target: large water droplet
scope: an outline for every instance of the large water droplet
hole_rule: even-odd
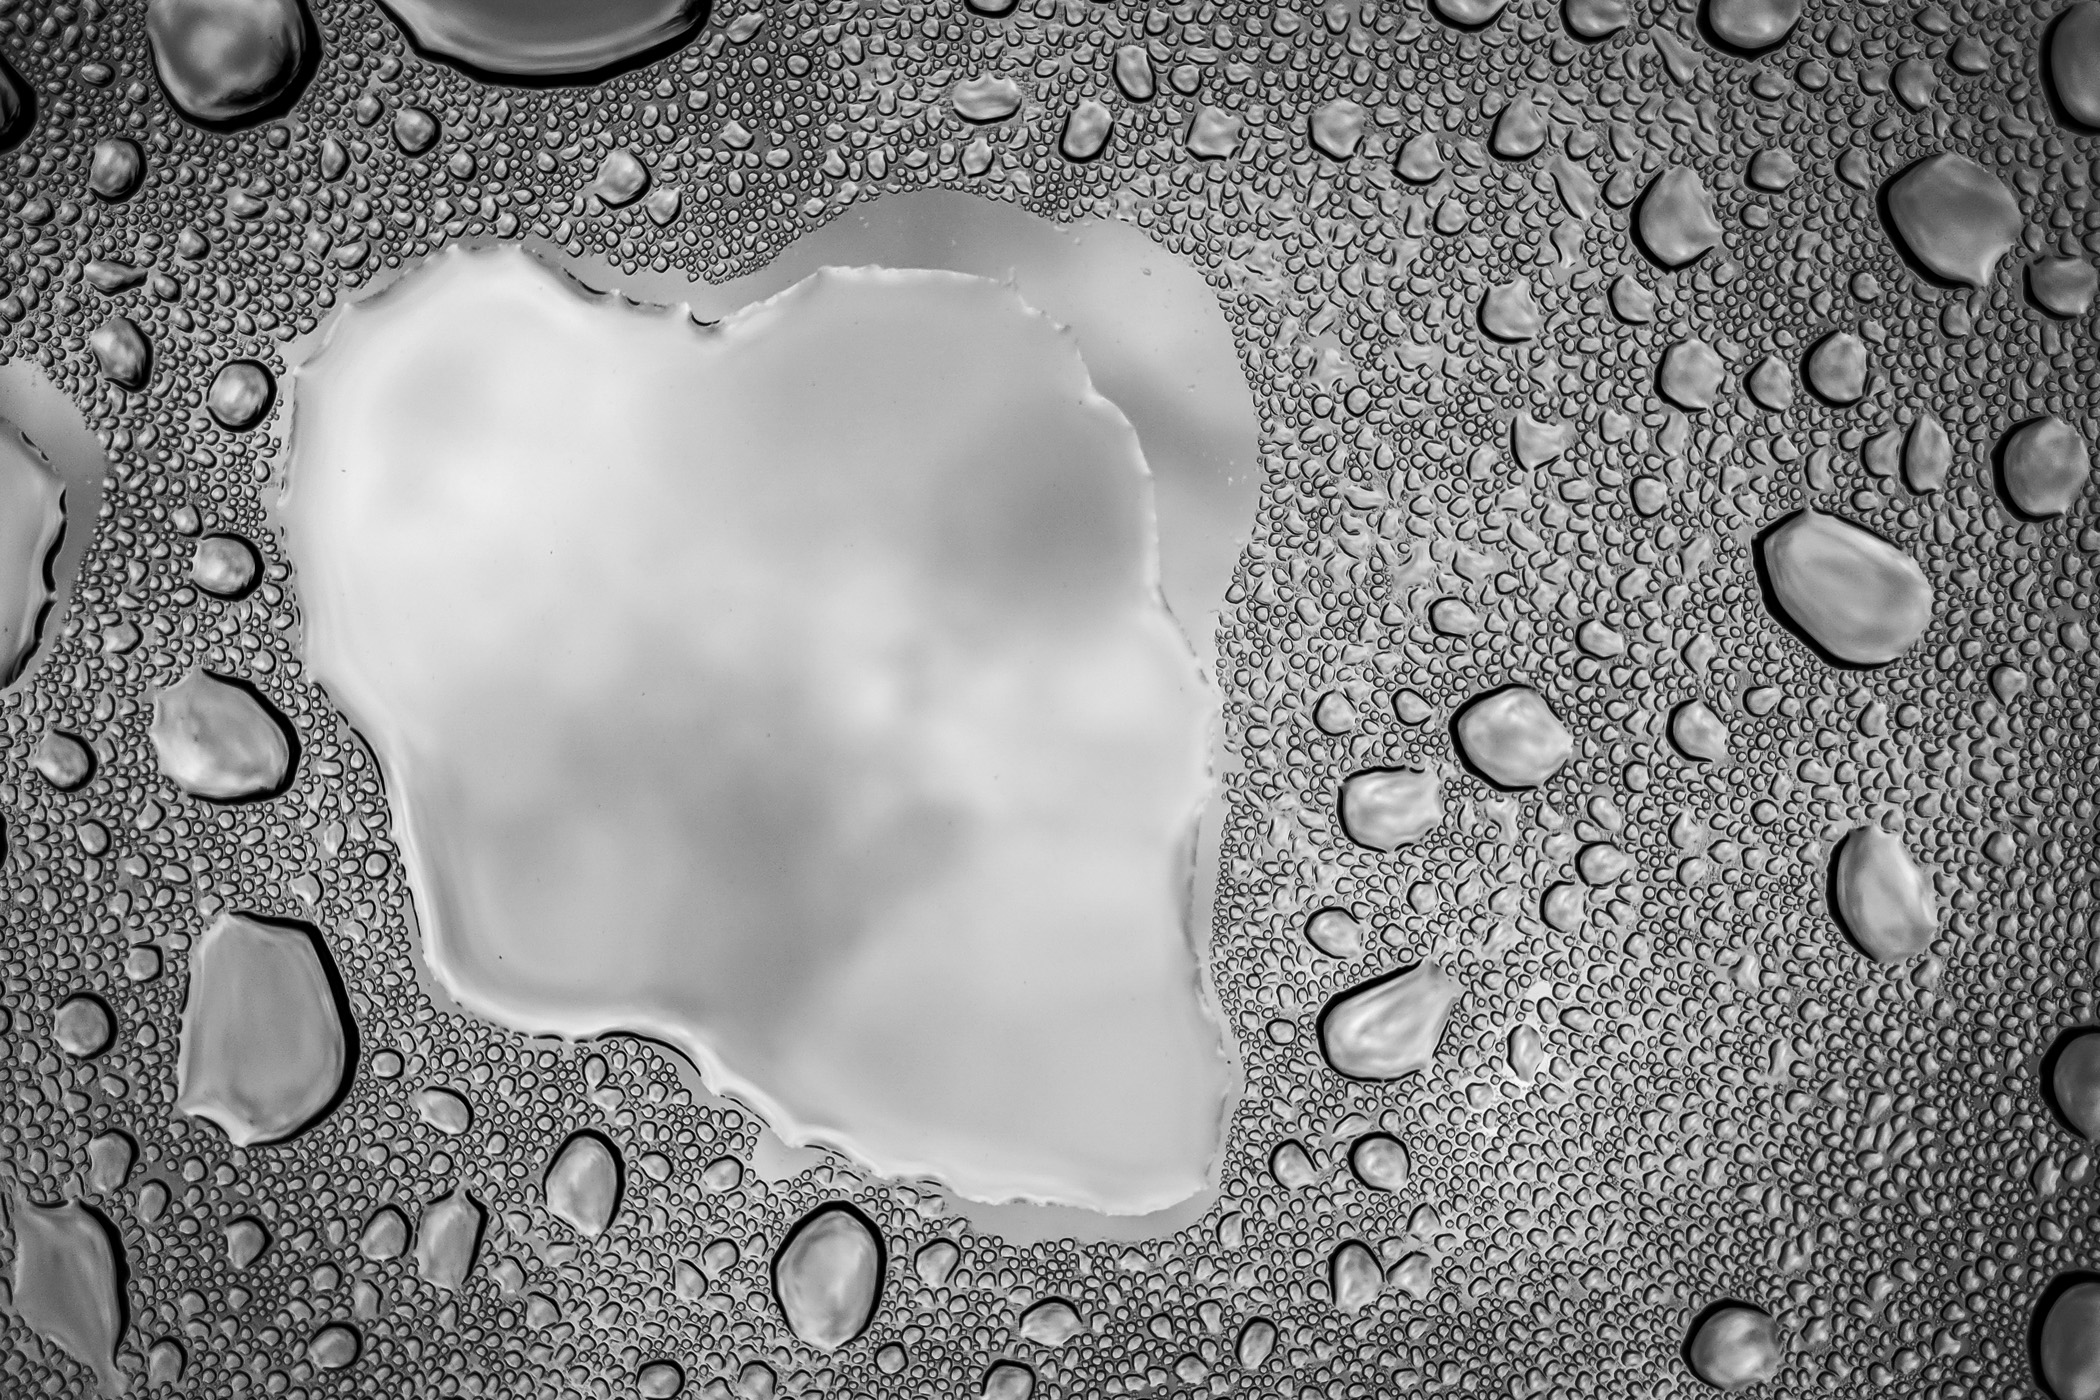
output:
[[[1366,1244],[1349,1239],[1340,1244],[1329,1258],[1329,1284],[1335,1306],[1345,1313],[1355,1313],[1374,1303],[1384,1283],[1383,1272],[1376,1255]]]
[[[2001,482],[2006,496],[2017,511],[2030,519],[2052,518],[2066,514],[2084,490],[2092,469],[2087,444],[2076,428],[2054,415],[2031,420],[2013,429],[2002,442],[2000,457]]]
[[[289,723],[249,685],[198,669],[156,694],[150,735],[159,769],[187,794],[219,802],[237,802],[275,795],[288,783],[294,758]]]
[[[234,1144],[244,1146],[278,1141],[301,1131],[329,1108],[339,1095],[349,1059],[349,1026],[320,936],[307,926],[227,912],[200,936],[190,952],[188,992],[182,1016],[177,1071],[177,1111],[214,1121]]]
[[[34,652],[54,596],[51,570],[66,526],[63,483],[40,451],[15,426],[0,418],[0,687],[19,677]]]
[[[826,1352],[837,1350],[867,1330],[879,1303],[886,1255],[879,1231],[860,1212],[840,1201],[821,1206],[798,1222],[783,1241],[772,1263],[774,1296],[796,1337]]]
[[[114,1357],[125,1327],[121,1247],[114,1231],[98,1213],[76,1201],[48,1207],[17,1197],[12,1210],[14,1238],[13,1310],[20,1320],[90,1369],[104,1394],[122,1395],[127,1385]]]
[[[1803,0],[1708,0],[1704,16],[1708,29],[1726,47],[1748,55],[1776,46],[1784,40],[1800,20],[1803,10]]]
[[[1948,281],[1980,288],[1988,283],[2000,258],[2017,243],[2024,223],[2014,194],[1990,171],[1963,155],[1943,153],[1918,161],[1895,177],[1884,190],[1889,219],[1904,250],[1933,275]]]
[[[557,0],[385,0],[384,7],[423,52],[480,76],[534,83],[589,83],[652,61],[685,43],[704,23],[710,10],[706,0],[592,0],[584,5]]]
[[[1390,851],[1419,840],[1440,824],[1444,815],[1441,781],[1435,774],[1412,769],[1370,769],[1353,774],[1342,784],[1339,807],[1343,831],[1352,842],[1373,850]]]
[[[1685,1350],[1692,1369],[1701,1380],[1725,1392],[1738,1392],[1769,1381],[1778,1373],[1782,1358],[1776,1327],[1770,1313],[1746,1303],[1724,1303],[1709,1309],[1696,1321]]]
[[[1855,828],[1838,847],[1833,875],[1836,912],[1846,933],[1871,957],[1882,963],[1898,962],[1926,951],[1937,929],[1937,905],[1928,876],[1913,862],[1901,837],[1875,826]]]
[[[1844,520],[1809,509],[1798,512],[1761,537],[1757,548],[1771,599],[1783,619],[1839,664],[1874,667],[1896,659],[1920,639],[1933,616],[1933,589],[1920,568],[1908,555],[1875,535]]]
[[[1432,961],[1412,968],[1392,973],[1341,992],[1328,1003],[1319,1017],[1319,1038],[1323,1055],[1337,1072],[1349,1078],[1380,1081],[1396,1079],[1431,1065],[1445,1022],[1463,987]]]
[[[149,0],[146,9],[146,32],[156,72],[175,107],[190,120],[213,128],[246,125],[278,114],[296,100],[307,76],[311,23],[301,0]]]
[[[2100,1400],[2100,1280],[2086,1279],[2055,1292],[2040,1320],[2036,1350],[2041,1377],[2055,1400]]]
[[[435,1287],[455,1292],[465,1281],[474,1264],[486,1224],[485,1209],[463,1186],[428,1204],[416,1232],[414,1255],[417,1274]]]
[[[33,90],[4,55],[0,55],[0,152],[11,150],[25,139],[35,124],[36,106]]]
[[[1690,264],[1719,244],[1722,234],[1711,196],[1697,172],[1675,165],[1657,175],[1643,196],[1637,213],[1636,231],[1642,247],[1662,267],[1674,269]]]
[[[1474,698],[1459,713],[1452,727],[1462,756],[1470,767],[1494,784],[1505,789],[1535,788],[1550,779],[1572,756],[1575,741],[1541,694],[1525,686],[1511,686]]]
[[[548,1211],[586,1236],[595,1237],[603,1233],[615,1215],[621,1198],[622,1168],[619,1155],[610,1142],[597,1132],[581,1131],[568,1138],[546,1171],[544,1186]]]
[[[2067,115],[2087,129],[2100,128],[2100,1],[2081,0],[2067,8],[2051,28],[2048,39],[2047,70],[2054,93]]]

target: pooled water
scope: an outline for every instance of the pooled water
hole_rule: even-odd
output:
[[[519,253],[448,258],[347,322],[300,380],[285,519],[310,602],[308,656],[389,766],[435,970],[461,1000],[523,1030],[647,1031],[687,1048],[715,1083],[760,1101],[784,1138],[829,1143],[892,1177],[932,1176],[971,1196],[1154,1210],[1198,1190],[1209,1165],[1227,1066],[1197,989],[1188,894],[1196,820],[1207,799],[1212,700],[1176,622],[1159,606],[1149,476],[1128,423],[1090,388],[1068,342],[1007,290],[956,274],[828,271],[713,328],[592,302]]]

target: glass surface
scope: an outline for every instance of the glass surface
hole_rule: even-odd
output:
[[[1313,5],[1067,1],[0,0],[0,1394],[711,1400],[1837,1396],[2100,1400],[2100,944],[2095,943],[2095,293],[2100,290],[2100,4],[1361,0]]]

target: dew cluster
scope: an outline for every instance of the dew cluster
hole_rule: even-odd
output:
[[[455,0],[0,0],[0,1074],[1,1390],[11,1395],[925,1397],[1862,1395],[2100,1398],[2100,1010],[2096,870],[2094,308],[2100,240],[2100,1],[1346,0],[1299,8],[1228,0],[735,0],[563,6]],[[884,1181],[835,1153],[782,1154],[760,1119],[650,1040],[531,1037],[462,1013],[432,988],[377,757],[308,671],[298,579],[271,508],[294,421],[287,377],[339,310],[452,245],[515,241],[615,286],[756,273],[801,236],[894,193],[930,189],[1138,228],[1215,290],[1259,414],[1260,500],[1216,643],[1227,814],[1203,972],[1244,1076],[1207,1195],[1191,1216],[1000,1231],[933,1183]]]

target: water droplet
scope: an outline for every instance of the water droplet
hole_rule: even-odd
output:
[[[1186,144],[1191,153],[1201,159],[1214,160],[1230,159],[1237,151],[1243,134],[1243,119],[1237,114],[1211,106],[1204,106],[1196,114],[1189,129]]]
[[[886,1253],[878,1230],[861,1212],[842,1202],[832,1202],[803,1217],[782,1242],[771,1266],[774,1296],[793,1333],[803,1341],[825,1352],[835,1351],[862,1334],[872,1322],[880,1300]],[[925,1273],[925,1251],[921,1251],[921,1274]]]
[[[1273,1352],[1277,1339],[1277,1329],[1274,1323],[1266,1318],[1257,1317],[1249,1320],[1241,1329],[1235,1344],[1235,1357],[1240,1367],[1247,1372],[1257,1371],[1262,1367]]]
[[[105,379],[120,388],[136,391],[144,387],[151,374],[152,354],[149,342],[136,324],[124,316],[113,316],[101,323],[89,336],[89,346]]]
[[[1010,78],[988,75],[960,81],[951,89],[951,103],[958,114],[968,121],[982,124],[1003,121],[1019,110],[1023,99],[1021,87]]]
[[[2058,416],[2045,416],[2025,422],[2008,433],[2000,448],[2001,483],[2006,496],[2017,512],[2030,519],[2054,518],[2066,514],[2082,493],[2090,474],[2089,448],[2077,430]]]
[[[35,651],[54,598],[50,572],[65,530],[65,493],[60,478],[34,444],[13,425],[0,418],[0,687],[11,683],[22,673]]]
[[[683,1369],[675,1362],[667,1359],[659,1359],[643,1365],[637,1373],[636,1387],[638,1395],[645,1400],[670,1400],[683,1390],[685,1381]]]
[[[111,137],[98,141],[92,151],[88,181],[90,191],[103,200],[115,203],[129,199],[138,189],[144,178],[146,165],[143,153],[137,143],[127,138]]]
[[[1482,327],[1491,337],[1511,343],[1531,340],[1540,333],[1542,319],[1533,297],[1529,278],[1519,278],[1511,283],[1492,288],[1484,298],[1480,313]]]
[[[1374,1252],[1361,1241],[1346,1240],[1335,1249],[1329,1260],[1329,1279],[1331,1294],[1336,1307],[1346,1313],[1356,1313],[1373,1304],[1384,1286],[1383,1270]]]
[[[1725,364],[1712,346],[1698,337],[1690,337],[1672,344],[1665,353],[1658,369],[1657,388],[1663,398],[1681,408],[1696,412],[1711,408],[1718,399],[1725,377]]]
[[[2048,32],[2047,70],[2055,96],[2071,119],[2088,129],[2100,128],[2100,4],[2093,0],[2082,0],[2066,8]]]
[[[210,127],[230,127],[267,119],[294,103],[307,77],[309,36],[313,25],[300,0],[149,0],[146,9],[146,32],[156,72],[173,105],[189,120]]]
[[[1051,1347],[1061,1346],[1083,1330],[1084,1323],[1071,1303],[1061,1298],[1049,1298],[1033,1305],[1020,1317],[1017,1331],[1023,1338],[1036,1344]]]
[[[2077,257],[2040,257],[2030,263],[2026,272],[2030,299],[2048,314],[2061,319],[2081,317],[2091,309],[2100,286],[2100,274],[2091,263]]]
[[[267,416],[274,402],[276,389],[274,378],[264,366],[253,360],[236,360],[225,365],[218,371],[207,394],[206,407],[213,419],[223,427],[238,432],[250,431]]]
[[[1693,699],[1681,703],[1672,710],[1668,735],[1679,752],[1694,762],[1715,763],[1725,761],[1728,755],[1728,730],[1718,716],[1701,700]]]
[[[31,753],[31,765],[45,781],[58,791],[73,791],[84,785],[95,770],[92,750],[77,736],[56,730],[47,730]]]
[[[238,600],[252,590],[260,575],[260,561],[253,545],[239,535],[213,534],[201,537],[194,548],[190,575],[193,583],[205,592],[228,601]]]
[[[1404,1189],[1410,1177],[1409,1156],[1404,1144],[1390,1134],[1380,1132],[1367,1134],[1355,1140],[1350,1147],[1348,1160],[1352,1173],[1365,1186],[1371,1190],[1390,1193]]]
[[[1804,377],[1811,388],[1827,402],[1841,406],[1857,402],[1865,394],[1867,370],[1866,346],[1858,337],[1848,332],[1836,332],[1826,336],[1813,347],[1804,366]]]
[[[1114,116],[1108,105],[1094,99],[1085,99],[1075,105],[1068,114],[1059,142],[1060,154],[1066,159],[1077,162],[1089,161],[1099,157],[1106,148],[1113,130]]]
[[[1588,42],[1600,41],[1625,28],[1630,21],[1630,13],[1626,0],[1564,0],[1563,14],[1567,29],[1577,37]]]
[[[323,1326],[310,1340],[307,1349],[308,1358],[317,1369],[325,1371],[344,1370],[356,1362],[361,1349],[361,1336],[354,1327],[339,1322]]]
[[[1321,1049],[1330,1066],[1345,1077],[1364,1080],[1391,1081],[1431,1065],[1446,1018],[1461,992],[1461,984],[1431,961],[1384,975],[1341,992],[1328,1003],[1318,1019]]]
[[[545,1175],[544,1188],[549,1212],[585,1236],[596,1238],[608,1228],[620,1205],[623,1172],[618,1152],[606,1138],[592,1131],[579,1131],[568,1138],[550,1164]]]
[[[90,1369],[102,1393],[118,1396],[127,1388],[114,1356],[125,1329],[125,1305],[120,1286],[123,1275],[121,1244],[112,1226],[91,1208],[74,1201],[47,1207],[17,1196],[12,1210],[14,1239],[13,1312],[22,1322]]]
[[[1755,54],[1783,42],[1799,21],[1803,10],[1803,0],[1707,0],[1704,17],[1708,28],[1724,47],[1745,54]]]
[[[1656,175],[1640,201],[1635,228],[1642,248],[1662,267],[1675,270],[1696,261],[1720,243],[1722,234],[1709,191],[1696,171],[1675,165]]]
[[[406,154],[419,155],[435,144],[441,132],[440,122],[430,113],[421,107],[405,106],[396,110],[391,124],[392,134],[396,145]]]
[[[1308,120],[1308,135],[1315,148],[1334,161],[1347,161],[1354,157],[1362,142],[1367,114],[1361,104],[1343,97],[1324,104],[1312,112]]]
[[[1388,852],[1421,839],[1443,821],[1442,782],[1435,774],[1411,769],[1370,769],[1354,774],[1344,781],[1340,795],[1340,816],[1344,833],[1355,843],[1373,850]]]
[[[93,993],[77,993],[60,1003],[53,1015],[53,1038],[61,1050],[76,1059],[93,1058],[108,1049],[115,1037],[115,1020],[107,1005]]]
[[[1330,736],[1338,736],[1352,732],[1357,728],[1359,717],[1354,704],[1340,691],[1330,691],[1323,694],[1315,706],[1313,713],[1314,723],[1321,732]]]
[[[235,1270],[244,1270],[261,1257],[271,1242],[270,1233],[260,1221],[250,1217],[242,1217],[229,1222],[223,1230],[229,1266]]]
[[[1314,913],[1306,922],[1306,936],[1313,946],[1329,956],[1347,959],[1359,956],[1363,948],[1362,928],[1358,921],[1345,910],[1338,908],[1325,908]]]
[[[1920,639],[1933,616],[1933,590],[1920,567],[1901,550],[1850,522],[1809,509],[1794,514],[1759,539],[1759,559],[1773,602],[1784,620],[1837,664],[1874,667],[1896,659]]]
[[[1036,1378],[1033,1369],[1023,1363],[1012,1361],[998,1361],[988,1368],[980,1388],[980,1400],[1029,1400],[1034,1395]]]
[[[416,1271],[423,1280],[442,1290],[455,1291],[463,1285],[473,1266],[486,1225],[486,1212],[480,1203],[462,1186],[426,1206],[416,1233],[414,1254]]]
[[[27,137],[35,123],[36,107],[33,91],[4,55],[0,55],[0,153],[13,149]]]
[[[470,1107],[462,1096],[445,1088],[433,1087],[418,1091],[411,1099],[418,1117],[423,1123],[447,1135],[461,1135],[469,1129],[472,1115]]]
[[[1753,156],[1747,168],[1746,179],[1751,186],[1760,190],[1777,193],[1789,187],[1799,175],[1798,163],[1787,149],[1774,147],[1761,150]]]
[[[1439,178],[1445,169],[1445,162],[1437,138],[1429,132],[1419,132],[1407,140],[1396,159],[1396,171],[1403,179],[1415,184],[1428,184]]]
[[[2039,1320],[2036,1353],[2041,1378],[2055,1400],[2100,1400],[2100,1280],[2084,1279],[2056,1292]]]
[[[1542,695],[1528,687],[1513,685],[1475,697],[1459,712],[1453,726],[1461,757],[1478,774],[1502,789],[1534,788],[1546,782],[1573,756],[1574,736],[1564,727]]]
[[[1952,446],[1945,429],[1936,416],[1924,411],[1913,421],[1905,439],[1902,469],[1906,485],[1915,493],[1928,494],[1939,490],[1944,484],[1952,459]]]
[[[2012,192],[1990,171],[1964,156],[1943,152],[1913,164],[1890,181],[1884,193],[1890,222],[1903,250],[1937,278],[1978,288],[1989,283],[1999,259],[2018,242],[2024,223]]]
[[[1154,73],[1149,53],[1142,44],[1128,44],[1117,49],[1114,62],[1114,79],[1119,90],[1126,98],[1134,102],[1145,102],[1151,99],[1156,89]]]
[[[116,1129],[96,1134],[88,1144],[89,1169],[88,1174],[89,1189],[93,1194],[107,1196],[120,1191],[128,1180],[137,1156],[136,1142],[126,1133]]]
[[[1901,837],[1877,827],[1862,826],[1847,835],[1837,849],[1832,882],[1836,915],[1844,932],[1875,961],[1886,964],[1902,961],[1927,951],[1937,930],[1937,905],[1929,879],[1913,861]]]
[[[1685,1350],[1693,1372],[1704,1382],[1728,1393],[1738,1392],[1769,1381],[1778,1373],[1782,1359],[1775,1323],[1768,1312],[1748,1304],[1731,1302],[1711,1307],[1696,1320]]]
[[[513,0],[388,0],[384,8],[422,52],[479,76],[547,84],[592,82],[655,60],[685,43],[705,23],[710,9],[705,0],[594,0],[588,5],[517,3]]]
[[[1433,0],[1433,8],[1438,17],[1457,28],[1466,29],[1482,28],[1498,17],[1506,6],[1508,0]]]
[[[358,1244],[359,1252],[367,1259],[380,1262],[400,1257],[407,1248],[409,1236],[408,1222],[399,1210],[391,1206],[382,1206],[370,1216],[360,1235]]]
[[[2056,1057],[2049,1088],[2051,1101],[2071,1126],[2088,1139],[2100,1139],[2100,1034],[2088,1029],[2071,1034]]]
[[[249,685],[199,669],[156,693],[150,736],[159,770],[187,794],[219,802],[245,801],[275,795],[289,783],[294,755],[288,722]]]
[[[1577,856],[1577,871],[1585,883],[1594,886],[1603,886],[1615,883],[1633,870],[1635,862],[1631,856],[1610,843],[1596,842],[1584,846]]]
[[[1549,133],[1544,113],[1528,96],[1520,94],[1499,112],[1490,133],[1490,150],[1497,158],[1512,161],[1528,159],[1542,148]]]
[[[190,953],[188,991],[182,1017],[177,1073],[177,1111],[214,1122],[234,1144],[244,1146],[278,1141],[296,1134],[323,1114],[339,1096],[349,1058],[349,1026],[319,934],[307,926],[228,912],[201,934]]]

